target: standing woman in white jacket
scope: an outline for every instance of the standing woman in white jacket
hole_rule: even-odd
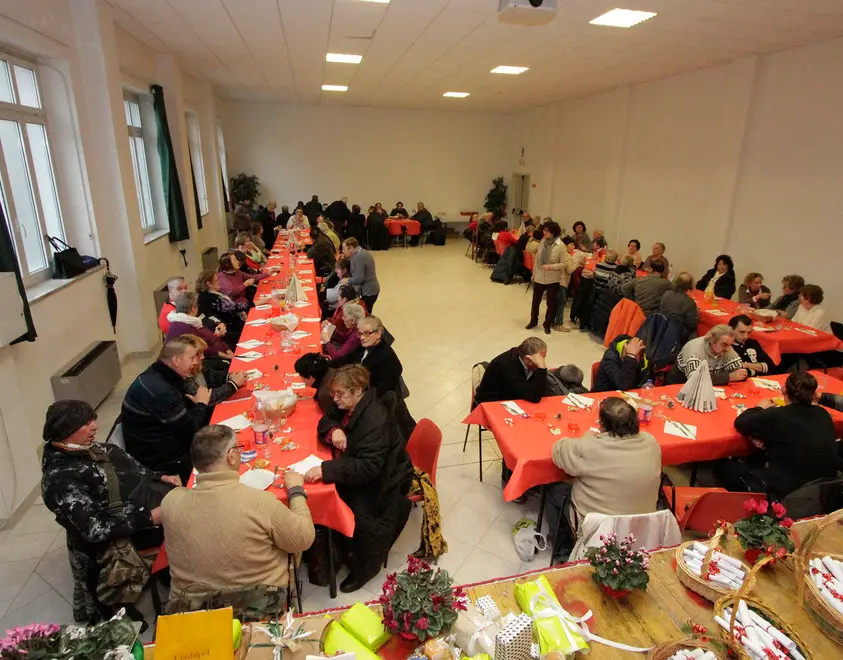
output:
[[[551,221],[543,225],[543,238],[538,247],[533,272],[533,294],[530,320],[525,329],[529,330],[538,326],[538,317],[543,293],[547,292],[547,307],[543,325],[546,334],[550,334],[556,311],[558,293],[560,285],[560,278],[564,269],[566,252],[564,245],[560,239],[561,229],[557,222]]]

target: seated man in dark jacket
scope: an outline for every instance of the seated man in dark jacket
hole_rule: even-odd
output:
[[[725,459],[715,464],[715,472],[722,486],[730,491],[745,492],[766,492],[777,501],[809,482],[823,478],[835,478],[837,471],[837,456],[836,435],[831,417],[825,409],[813,404],[817,388],[817,380],[808,372],[795,372],[789,376],[785,384],[786,405],[778,408],[772,400],[761,401],[757,406],[742,413],[735,419],[735,428],[750,439],[755,446],[764,452],[759,456],[751,456],[745,459]]]
[[[208,424],[210,389],[200,385],[195,395],[188,395],[185,390],[186,380],[201,362],[196,348],[187,340],[175,339],[164,344],[157,361],[140,374],[128,388],[123,402],[121,415],[123,432],[127,452],[148,468],[169,474],[178,474],[183,483],[187,484],[192,468],[189,450],[195,432]]]
[[[309,232],[314,244],[307,249],[307,257],[313,260],[316,273],[320,276],[326,276],[330,275],[334,268],[336,261],[336,252],[333,243],[328,236],[324,234],[318,226],[313,226]]]
[[[475,403],[523,399],[535,403],[547,395],[547,370],[545,361],[548,347],[544,341],[536,337],[529,337],[519,346],[509,350],[491,360],[475,393]]]
[[[753,329],[752,319],[748,316],[742,314],[733,317],[729,322],[729,326],[733,328],[735,340],[732,346],[743,362],[743,367],[747,370],[749,377],[775,372],[776,366],[758,342],[750,336]]]
[[[640,338],[622,334],[613,340],[601,360],[592,385],[591,392],[598,392],[635,389],[641,387],[651,377],[650,368],[645,352],[645,344]]]

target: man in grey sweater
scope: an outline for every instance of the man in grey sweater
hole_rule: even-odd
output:
[[[350,277],[343,279],[340,284],[349,284],[355,287],[366,306],[369,314],[373,314],[373,308],[380,292],[380,287],[376,273],[375,261],[371,254],[360,246],[356,238],[350,237],[343,242],[343,256],[350,261]]]
[[[661,262],[656,261],[651,264],[651,270],[649,275],[645,277],[635,277],[622,287],[624,297],[631,299],[640,306],[646,317],[658,310],[662,297],[671,287],[671,283],[663,278],[664,266]]]

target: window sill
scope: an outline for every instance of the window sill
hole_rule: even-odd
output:
[[[164,229],[159,229],[144,235],[144,241],[145,245],[149,245],[149,244],[158,240],[168,235],[170,230]]]
[[[39,302],[70,285],[82,280],[90,276],[95,273],[99,273],[105,270],[104,266],[100,265],[74,278],[68,279],[51,279],[31,286],[26,288],[26,295],[29,303],[32,304]]]

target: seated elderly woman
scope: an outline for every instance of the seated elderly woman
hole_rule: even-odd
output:
[[[269,273],[251,275],[241,270],[241,263],[237,255],[233,252],[227,252],[220,257],[218,275],[220,291],[238,303],[251,303],[254,297],[256,282],[267,277]]]
[[[228,346],[233,347],[239,339],[244,327],[249,306],[249,302],[235,302],[231,297],[221,292],[218,272],[210,270],[203,270],[198,276],[195,287],[198,295],[197,302],[199,312],[214,323],[223,324],[227,330],[222,338]]]
[[[333,273],[326,279],[324,283],[318,290],[318,296],[322,313],[322,319],[324,320],[332,316],[332,312],[337,308],[342,279],[350,277],[350,263],[348,259],[341,257],[336,262]]]
[[[832,332],[829,318],[824,307],[822,305],[824,298],[824,291],[820,286],[811,284],[806,284],[801,289],[799,296],[799,307],[791,319],[795,322],[828,333]]]
[[[168,315],[169,327],[165,341],[169,341],[186,334],[192,334],[202,339],[206,343],[205,358],[230,359],[235,356],[229,346],[220,338],[226,335],[226,326],[222,323],[217,323],[214,331],[207,329],[199,317],[198,294],[191,292],[185,292],[180,294],[176,300],[176,309]]]
[[[360,361],[363,351],[357,326],[366,316],[365,310],[361,305],[354,303],[348,303],[342,306],[343,324],[350,330],[346,333],[342,333],[338,338],[336,330],[328,343],[323,346],[324,352],[332,359],[332,366],[336,367]]]
[[[333,400],[330,394],[329,384],[334,372],[331,368],[331,359],[320,353],[308,353],[298,358],[294,365],[294,369],[303,379],[306,385],[316,390],[315,400],[323,413],[333,409]]]
[[[733,259],[728,255],[719,255],[716,260],[713,268],[708,270],[702,278],[697,282],[696,289],[718,297],[729,299],[734,295],[736,288],[736,280]]]
[[[335,457],[308,471],[304,478],[307,483],[323,482],[336,485],[338,494],[354,513],[355,521],[354,536],[348,542],[350,574],[340,585],[340,590],[346,593],[358,590],[378,574],[391,548],[407,521],[411,507],[407,495],[413,478],[413,468],[395,419],[370,386],[369,371],[361,365],[348,365],[339,369],[333,376],[329,384],[337,412],[323,416],[318,425],[318,438],[333,447]]]
[[[181,484],[178,476],[165,476],[144,467],[115,444],[96,444],[97,415],[90,405],[84,401],[66,400],[52,403],[47,410],[43,433],[44,444],[41,489],[44,503],[67,533],[67,545],[75,583],[73,601],[74,617],[77,621],[98,619],[111,616],[114,612],[96,597],[100,571],[97,557],[109,544],[119,539],[129,538],[138,549],[158,547],[163,539],[160,524],[160,502],[172,488]],[[109,494],[109,485],[116,481],[121,500],[111,501]]]
[[[244,232],[237,235],[235,239],[235,250],[244,256],[246,260],[246,265],[251,269],[259,271],[263,268],[267,261],[267,258],[255,244],[252,239],[252,236],[248,233]]]
[[[763,277],[760,273],[752,272],[747,274],[743,282],[738,289],[738,302],[743,305],[747,305],[753,308],[764,308],[770,306],[771,302],[771,293],[769,288],[763,285]]]
[[[732,347],[735,340],[732,328],[724,323],[713,327],[702,337],[698,337],[688,341],[681,350],[674,365],[667,378],[668,384],[680,384],[686,382],[693,372],[701,365],[703,361],[707,362],[713,385],[725,385],[730,382],[746,380],[748,374],[742,363],[741,358]]]
[[[332,341],[336,343],[341,342],[350,331],[350,327],[346,325],[343,319],[343,312],[344,308],[347,304],[352,303],[359,305],[363,308],[364,312],[368,313],[365,303],[359,297],[355,288],[352,285],[344,284],[339,287],[336,308],[330,322],[335,326],[334,336],[332,336]]]
[[[781,316],[788,319],[792,319],[799,307],[799,295],[802,288],[805,284],[804,278],[798,275],[786,275],[782,280],[782,294],[772,303],[771,308]]]

